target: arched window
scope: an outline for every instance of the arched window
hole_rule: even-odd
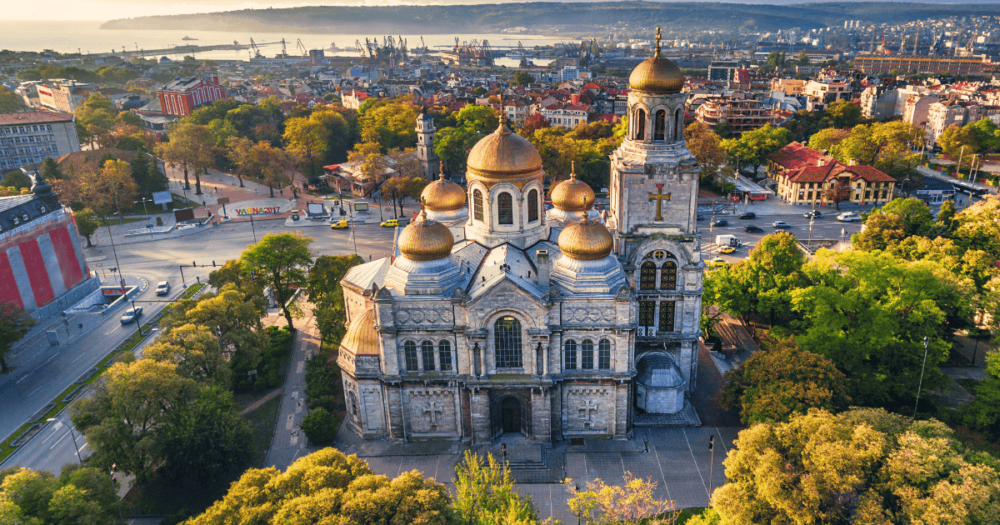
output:
[[[594,346],[592,341],[588,340],[584,340],[582,343],[581,358],[581,369],[590,370],[594,368]]]
[[[665,129],[666,125],[665,120],[666,116],[665,114],[665,110],[659,110],[655,113],[654,126],[654,141],[661,141],[665,140]]]
[[[676,289],[677,271],[677,266],[675,262],[667,260],[661,267],[660,289],[668,290],[672,290]]]
[[[599,342],[598,349],[598,368],[604,370],[610,369],[611,353],[610,349],[611,345],[609,339],[603,339]]]
[[[683,136],[683,111],[681,108],[677,108],[675,115],[674,140],[677,141],[682,140]]]
[[[419,371],[419,361],[415,342],[411,341],[406,341],[404,344],[404,350],[406,369],[408,371]]]
[[[423,362],[423,370],[428,371],[435,371],[434,346],[431,341],[423,341],[421,344],[421,355]]]
[[[539,217],[538,208],[538,191],[533,189],[529,191],[528,198],[528,222],[532,222],[537,221]]]
[[[450,345],[449,341],[445,340],[440,342],[438,346],[439,350],[439,355],[440,371],[452,371],[452,358]]]
[[[505,225],[513,225],[513,200],[510,193],[500,192],[497,198],[497,202],[498,224]]]
[[[484,221],[483,204],[483,196],[480,190],[476,189],[473,194],[474,219],[481,222]]]
[[[355,392],[349,390],[350,407],[350,411],[351,415],[357,418],[358,414],[358,401]]]
[[[520,322],[515,318],[508,315],[497,320],[494,327],[495,345],[495,364],[497,369],[508,368],[522,368],[521,329]]]
[[[656,264],[651,261],[645,261],[640,268],[640,290],[651,290],[655,289]]]
[[[636,121],[635,125],[636,133],[635,138],[640,141],[644,139],[645,129],[646,113],[643,109],[639,109],[636,114]]]
[[[565,353],[564,368],[568,370],[575,370],[577,366],[577,343],[571,339],[565,342]]]

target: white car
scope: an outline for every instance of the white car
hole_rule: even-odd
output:
[[[170,290],[170,286],[167,281],[163,281],[157,284],[155,291],[156,295],[159,296],[167,295]]]
[[[843,222],[859,222],[863,219],[860,215],[854,212],[845,212],[837,216],[837,220]]]
[[[791,227],[791,225],[784,221],[778,220],[778,221],[773,221],[772,226],[777,229],[786,229]]]

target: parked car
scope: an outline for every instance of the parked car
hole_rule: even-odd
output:
[[[699,215],[696,216],[696,221],[700,221],[699,222],[704,220],[704,216],[699,214]]]
[[[380,224],[381,227],[395,227],[399,226],[399,222],[398,219],[388,219]]]
[[[778,220],[779,221],[774,221],[772,224],[773,227],[779,229],[786,229],[791,227],[788,223],[784,221]]]
[[[736,250],[734,247],[730,246],[722,246],[718,251],[719,253],[724,254],[730,254],[735,252]]]
[[[837,216],[837,220],[843,222],[859,222],[863,219],[858,213],[854,212],[844,212]]]
[[[170,290],[170,284],[166,281],[158,282],[155,292],[157,296],[162,296],[168,294]]]
[[[725,260],[719,257],[717,257],[712,259],[709,263],[709,267],[712,268],[720,267],[724,266],[728,266],[729,263]]]
[[[120,319],[121,324],[128,324],[138,319],[142,315],[143,307],[133,307],[128,310]]]
[[[749,225],[744,228],[745,232],[752,233],[761,233],[765,231],[761,228],[755,225]]]
[[[822,213],[818,210],[811,210],[811,211],[804,213],[803,216],[805,218],[811,218],[818,219],[822,217]]]
[[[746,220],[751,220],[756,218],[756,214],[753,212],[748,212],[739,216],[739,219]]]
[[[718,219],[713,222],[713,226],[718,227],[724,227],[728,226],[728,221],[725,219]]]

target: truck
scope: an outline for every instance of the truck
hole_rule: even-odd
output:
[[[721,235],[716,235],[715,242],[718,246],[730,246],[736,248],[742,245],[742,243],[735,235],[727,234]]]

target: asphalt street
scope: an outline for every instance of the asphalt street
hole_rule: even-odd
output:
[[[711,219],[707,218],[699,223],[702,239],[703,257],[707,259],[718,257],[733,262],[746,257],[750,249],[765,236],[780,231],[787,231],[802,241],[810,239],[810,220],[799,215],[758,215],[754,220],[742,220],[733,215],[717,215],[715,220],[724,219],[728,222],[727,226],[710,227]],[[825,214],[822,218],[813,220],[811,238],[815,240],[842,240],[849,241],[853,234],[860,232],[862,223],[858,222],[837,222],[835,214]],[[715,243],[715,236],[727,234],[734,235],[744,244],[732,254],[724,255],[717,253],[718,247]],[[790,228],[778,229],[773,227],[772,223],[778,219],[789,224]],[[747,233],[744,228],[751,225],[761,228],[764,232],[754,233]]]

